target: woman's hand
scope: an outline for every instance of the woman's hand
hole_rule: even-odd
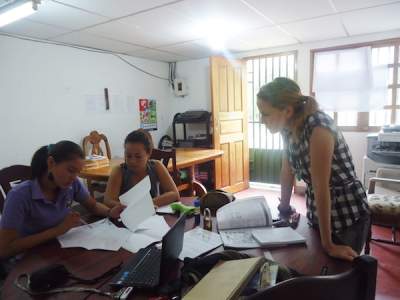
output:
[[[72,228],[77,226],[80,225],[81,222],[80,215],[78,212],[69,212],[68,214],[60,224],[56,226],[58,234],[60,235],[65,233]]]
[[[281,199],[278,200],[280,200],[280,204],[278,205],[278,209],[280,216],[284,217],[288,217],[297,210],[291,207],[289,203],[284,203],[286,202],[281,201]]]
[[[358,256],[358,255],[351,247],[344,245],[337,245],[332,243],[332,244],[326,247],[324,247],[329,256],[335,257],[341,259],[347,260],[352,262],[354,258]]]
[[[119,218],[121,213],[121,212],[127,207],[121,204],[118,204],[116,205],[110,209],[109,213],[109,217],[113,219],[115,219]]]

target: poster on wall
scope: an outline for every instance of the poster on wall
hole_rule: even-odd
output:
[[[156,104],[156,100],[148,99],[139,99],[140,122],[140,128],[148,130],[157,130],[157,121]]]

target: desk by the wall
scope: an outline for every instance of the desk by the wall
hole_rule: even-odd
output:
[[[199,164],[210,161],[214,160],[219,157],[223,156],[223,151],[215,149],[191,148],[176,148],[176,154],[177,168],[180,169],[187,168],[189,171],[189,177],[191,184],[194,177],[194,167]],[[110,159],[110,166],[82,171],[79,176],[86,179],[91,180],[107,181],[110,175],[112,168],[117,165],[121,164],[125,160],[121,159]],[[172,165],[170,161],[169,168],[172,172]]]

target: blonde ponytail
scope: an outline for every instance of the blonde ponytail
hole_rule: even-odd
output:
[[[273,107],[282,110],[292,105],[294,113],[289,125],[295,138],[298,139],[306,118],[318,110],[318,103],[313,97],[302,95],[299,87],[296,82],[288,78],[278,77],[271,82],[261,87],[257,95],[257,98],[268,103]]]

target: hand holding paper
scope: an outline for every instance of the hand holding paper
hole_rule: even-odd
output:
[[[138,225],[151,216],[155,214],[155,210],[154,208],[152,199],[149,191],[151,187],[149,178],[147,175],[144,179],[137,184],[124,194],[120,196],[121,203],[127,206],[120,215],[121,219],[123,223],[129,230],[134,231],[137,229]]]

